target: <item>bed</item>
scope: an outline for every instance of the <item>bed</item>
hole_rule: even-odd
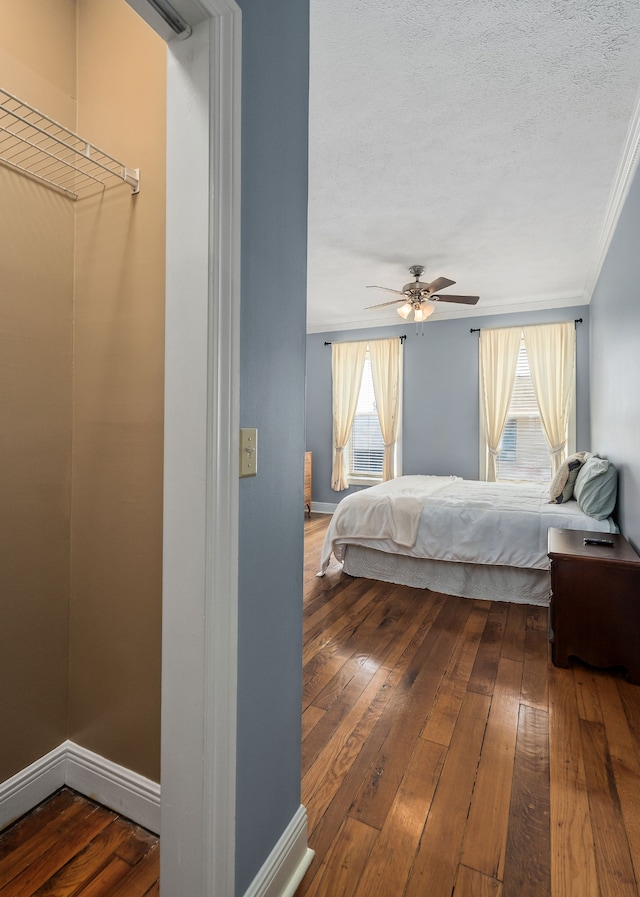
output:
[[[549,503],[549,485],[493,483],[438,476],[403,476],[347,496],[339,503],[328,528],[322,550],[320,576],[324,575],[333,557],[343,565],[343,571],[351,575],[407,585],[464,597],[544,605],[549,603],[550,589],[549,564],[547,554],[547,532],[549,527],[605,532],[619,532],[613,518],[597,519],[584,513],[574,499],[560,504]]]

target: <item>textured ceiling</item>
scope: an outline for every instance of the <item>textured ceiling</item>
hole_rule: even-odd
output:
[[[443,275],[457,282],[450,292],[480,294],[476,314],[577,304],[588,300],[610,199],[635,110],[640,80],[640,3],[636,0],[348,0],[311,0],[310,145],[308,299],[309,332],[401,322],[393,310],[365,311],[365,307],[394,297],[364,287],[377,283],[398,289],[410,279],[410,264],[426,264],[423,282]],[[475,313],[467,307],[439,303],[431,320]]]

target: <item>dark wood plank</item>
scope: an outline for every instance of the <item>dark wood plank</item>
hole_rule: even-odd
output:
[[[383,893],[390,895],[402,895],[420,842],[447,751],[444,746],[418,739],[397,792],[379,836],[369,856],[365,870],[358,884],[358,893],[364,895]]]
[[[522,701],[533,707],[546,712],[548,708],[548,669],[550,661],[548,631],[538,629],[528,629],[525,633],[525,642],[522,691]]]
[[[115,889],[132,867],[119,857],[116,856],[111,858],[107,864],[101,869],[97,873],[89,882],[72,896],[75,897],[111,897]]]
[[[371,750],[373,744],[372,735],[393,695],[393,689],[390,685],[391,674],[381,668],[338,727],[328,743],[317,756],[302,778],[302,793],[308,816],[309,827],[317,841],[316,826],[341,789],[345,788],[345,780],[354,764],[363,762],[360,755],[365,745]],[[351,803],[353,795],[349,794],[346,807],[335,821],[339,826]],[[335,832],[334,828],[328,832],[330,842]]]
[[[118,884],[109,893],[109,897],[144,897],[148,891],[159,879],[159,845],[154,845],[135,866],[129,868]]]
[[[398,789],[416,742],[426,722],[429,711],[460,634],[460,625],[466,621],[470,607],[460,607],[461,599],[450,598],[446,603],[413,660],[404,678],[406,689],[402,706],[398,695],[393,707],[395,719],[373,759],[368,774],[351,807],[350,814],[376,828],[381,828]]]
[[[67,788],[62,788],[39,806],[32,811],[13,823],[0,833],[0,870],[4,858],[11,854],[19,847],[23,846],[32,838],[47,830],[47,826],[56,824],[56,819],[78,800],[77,795]]]
[[[381,588],[372,595],[370,606],[360,617],[357,623],[352,623],[348,628],[348,632],[343,631],[337,635],[327,647],[336,647],[339,657],[336,671],[332,677],[316,695],[310,703],[327,711],[364,664],[373,673],[380,664],[385,653],[385,648],[393,639],[398,622],[402,619],[402,599],[396,596],[397,588],[385,584],[385,588]],[[334,667],[330,664],[324,664],[330,672]]]
[[[376,630],[377,645],[367,657],[365,662],[345,685],[330,707],[314,725],[312,731],[303,736],[302,757],[302,768],[304,774],[337,731],[339,726],[359,700],[363,692],[379,669],[384,669],[390,672],[398,662],[400,650],[404,651],[405,643],[398,638],[401,631],[409,644],[420,631],[424,631],[436,615],[443,601],[430,601],[416,607],[413,601],[408,607],[404,615],[399,618],[398,627],[390,631],[385,627],[383,632]]]
[[[303,793],[308,809],[318,803],[313,797],[321,779],[325,794],[332,796],[331,782],[339,783],[341,776],[333,773],[333,764],[339,761],[339,766],[343,770],[349,766],[349,756],[355,757],[359,751],[361,744],[367,737],[397,687],[401,687],[409,664],[426,637],[443,604],[444,598],[430,595],[428,599],[423,601],[416,610],[415,619],[404,631],[402,639],[398,639],[391,652],[383,658],[383,664],[332,733],[325,732],[326,741],[321,752],[313,758],[313,768],[303,766]],[[327,805],[323,801],[322,810]]]
[[[640,806],[640,753],[627,719],[620,695],[620,689],[629,687],[618,679],[605,675],[599,675],[596,680],[599,699],[613,773],[623,819],[625,831],[635,872],[636,882],[640,882],[640,814],[637,810]],[[637,690],[637,686],[629,686]]]
[[[452,897],[501,897],[502,891],[502,887],[501,882],[496,879],[491,878],[461,864],[459,868],[455,886]]]
[[[479,607],[472,607],[468,618],[452,656],[449,666],[441,683],[435,700],[429,712],[427,722],[421,734],[422,738],[447,746],[449,745],[465,695],[490,607],[489,602],[479,602]]]
[[[160,897],[160,886],[159,881],[155,881],[149,889],[143,897]]]
[[[551,878],[552,894],[564,897],[599,897],[598,875],[596,870],[594,844],[584,765],[578,710],[572,672],[549,667],[549,748],[551,815]]]
[[[4,888],[8,883],[14,881],[18,875],[27,869],[49,850],[65,838],[77,823],[88,817],[95,809],[94,805],[74,794],[71,803],[36,832],[28,836],[3,857],[0,866],[0,889]]]
[[[415,659],[431,630],[432,618],[428,618],[408,644],[403,640],[399,645],[397,663],[385,680],[381,681],[379,690],[370,704],[363,704],[362,720],[336,752],[334,762],[326,763],[322,753],[314,765],[322,785],[310,797],[306,775],[303,779],[302,794],[309,816],[310,844],[320,855],[324,855],[351,806],[357,792],[366,779],[376,754],[401,711],[408,690],[424,658]],[[439,613],[443,605],[437,604]],[[332,744],[327,750],[334,750]]]
[[[488,695],[492,694],[499,661],[508,613],[509,605],[503,602],[492,602],[490,611],[469,682],[468,690]]]
[[[112,897],[123,878],[129,879],[131,871],[145,861],[148,854],[155,855],[155,878],[151,875],[150,866],[140,879],[132,878],[130,897],[146,894],[158,880],[159,866],[157,860],[159,840],[156,836],[68,788],[64,788],[0,834],[0,874],[3,878],[0,893],[5,897],[77,897],[81,895]]]
[[[604,726],[581,719],[580,724],[586,777],[596,851],[596,861],[599,872],[600,889],[602,897],[638,897],[634,871],[607,744]]]
[[[303,663],[307,663],[333,638],[347,627],[350,621],[359,619],[360,609],[369,605],[372,595],[378,594],[383,587],[383,584],[363,579],[357,580],[345,581],[335,588],[321,593],[322,600],[319,607],[311,617],[304,619],[305,641],[303,652]]]
[[[502,896],[507,897],[548,897],[551,892],[550,857],[550,804],[549,779],[548,715],[543,712],[521,704],[513,772],[513,781],[508,823],[508,833],[505,858]]]
[[[470,803],[490,705],[490,697],[469,691],[464,700],[431,807],[420,846],[409,877],[404,897],[450,897],[455,883],[465,825]]]
[[[129,821],[119,817],[114,820],[83,849],[79,852],[42,886],[34,893],[40,897],[71,897],[75,891],[87,885],[95,875],[97,870],[106,865],[113,855],[132,865],[139,861],[157,839],[141,829],[132,825]]]
[[[600,677],[600,672],[586,666],[579,662],[575,662],[571,669],[579,717],[584,720],[601,723],[603,719],[597,684]]]
[[[484,874],[489,877],[502,880],[508,828],[512,780],[510,772],[513,768],[517,737],[523,662],[502,657],[499,664],[469,815],[465,831],[461,863]]]
[[[528,606],[527,625],[527,630],[536,629],[548,633],[549,629],[549,614],[548,607],[536,606]]]
[[[530,607],[524,604],[518,604],[514,603],[509,605],[503,641],[501,649],[501,657],[522,662],[525,644],[525,637]]]
[[[338,835],[334,840],[323,864],[317,875],[312,890],[305,892],[310,896],[331,895],[331,897],[353,897],[363,872],[368,866],[369,856],[378,836],[378,831],[348,816],[340,828]]]
[[[116,814],[96,805],[87,816],[79,816],[73,826],[66,829],[56,843],[52,845],[26,868],[8,882],[0,891],[1,897],[29,897],[53,877],[72,859],[82,852],[84,848],[116,818]]]

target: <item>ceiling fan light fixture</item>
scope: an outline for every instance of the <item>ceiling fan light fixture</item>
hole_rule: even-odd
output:
[[[412,306],[410,302],[407,302],[395,310],[397,311],[397,313],[401,318],[406,319],[412,310]]]
[[[431,305],[422,304],[422,305],[415,309],[414,318],[415,322],[422,322],[426,320],[435,310],[433,306]]]

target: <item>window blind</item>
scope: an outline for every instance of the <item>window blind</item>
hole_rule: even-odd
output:
[[[547,482],[551,479],[551,464],[549,451],[532,382],[524,340],[521,337],[514,388],[501,441],[496,467],[498,480],[516,481],[521,480]]]
[[[384,445],[377,413],[371,371],[371,362],[367,351],[353,426],[352,426],[350,444],[350,474],[364,476],[383,477]]]

